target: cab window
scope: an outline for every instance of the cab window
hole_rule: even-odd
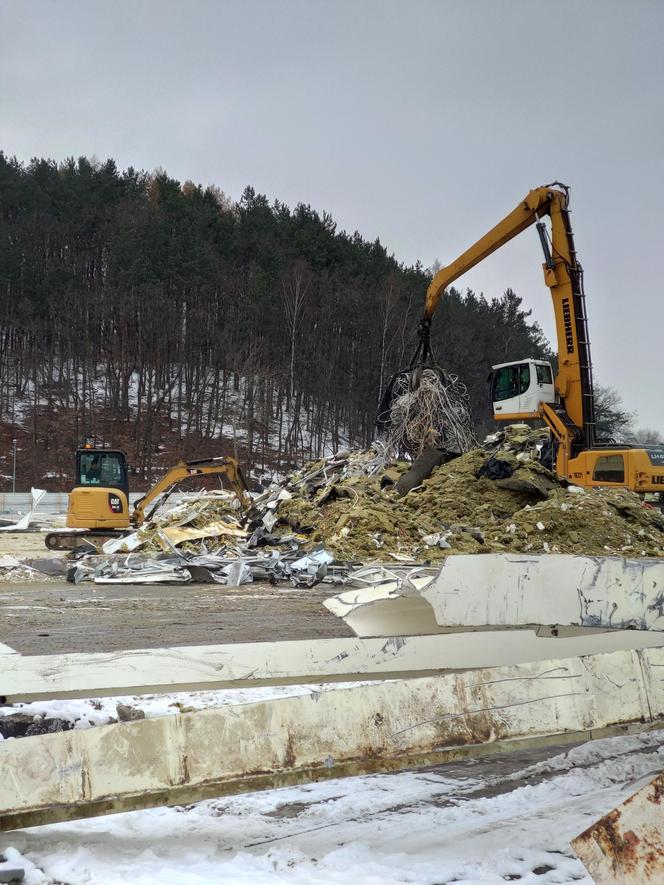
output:
[[[622,455],[609,455],[598,458],[595,464],[593,474],[593,480],[599,482],[605,482],[620,483],[624,482],[624,459]]]
[[[543,365],[537,364],[536,366],[537,380],[538,384],[552,384],[552,373],[550,365]]]
[[[79,485],[89,486],[93,485],[121,487],[125,484],[124,473],[123,457],[118,453],[81,452],[78,482]]]
[[[497,370],[494,375],[493,382],[493,400],[496,401],[504,400],[512,396],[510,388],[510,367],[504,367]]]
[[[517,364],[499,368],[494,374],[493,381],[493,402],[509,399],[527,391],[530,381],[530,370],[528,364]]]

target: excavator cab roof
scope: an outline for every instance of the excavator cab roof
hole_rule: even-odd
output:
[[[518,365],[526,363],[536,365],[541,365],[550,366],[551,364],[549,361],[541,359],[529,358],[525,358],[518,360],[511,360],[504,363],[492,365],[492,370],[496,370],[514,365]]]
[[[83,452],[111,452],[118,453],[126,457],[126,453],[122,450],[94,444],[90,443],[83,443],[76,448],[76,453]]]

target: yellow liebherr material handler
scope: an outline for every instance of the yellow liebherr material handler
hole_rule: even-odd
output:
[[[66,530],[50,532],[44,540],[48,549],[74,549],[86,540],[98,546],[110,538],[120,537],[141,526],[168,496],[176,484],[187,478],[218,474],[226,476],[243,510],[248,511],[251,504],[247,484],[238,463],[234,458],[225,456],[181,462],[174,466],[137,501],[130,513],[127,459],[123,451],[87,446],[76,450],[76,484],[69,496]],[[155,508],[147,514],[147,507],[154,502]]]
[[[558,373],[554,381],[550,364],[540,360],[527,359],[493,366],[491,376],[494,417],[500,421],[543,419],[550,429],[554,443],[552,463],[559,475],[580,486],[626,487],[640,493],[664,492],[664,451],[653,447],[638,448],[596,441],[591,357],[583,284],[583,271],[576,254],[570,220],[568,186],[556,182],[532,190],[514,210],[453,262],[436,273],[427,290],[424,315],[420,329],[425,354],[431,320],[445,289],[461,276],[530,226],[536,224],[544,254],[544,280],[551,293],[555,315],[558,350]],[[550,231],[542,219],[547,216],[550,220]]]

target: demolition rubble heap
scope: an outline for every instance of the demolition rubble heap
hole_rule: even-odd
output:
[[[539,450],[548,432],[515,425],[486,439],[485,444],[447,462],[439,449],[426,451],[418,463],[399,461],[385,466],[383,453],[377,449],[343,453],[309,464],[255,498],[252,513],[241,522],[233,497],[225,493],[207,493],[188,499],[123,540],[110,542],[118,556],[89,556],[77,562],[72,575],[75,580],[155,582],[201,580],[238,584],[253,580],[288,581],[308,587],[322,579],[343,581],[352,567],[368,563],[435,564],[450,554],[497,552],[564,553],[655,557],[664,556],[664,515],[631,492],[623,489],[582,489],[562,481],[539,462]],[[428,457],[425,479],[416,470]]]
[[[436,467],[419,485],[400,496],[399,481],[412,466],[403,461],[373,472],[373,452],[342,455],[312,464],[290,476],[283,488],[289,495],[272,510],[277,519],[272,532],[293,531],[311,547],[322,544],[339,559],[375,560],[392,556],[435,562],[450,554],[494,552],[573,553],[593,555],[664,556],[664,517],[659,510],[646,506],[635,493],[621,489],[584,490],[561,481],[538,461],[539,450],[549,433],[518,424],[488,438],[483,446]]]

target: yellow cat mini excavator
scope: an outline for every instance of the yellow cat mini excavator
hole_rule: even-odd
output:
[[[165,475],[153,485],[145,495],[136,501],[130,513],[128,472],[126,455],[123,451],[86,446],[76,450],[76,484],[69,496],[66,529],[50,532],[44,540],[50,550],[75,549],[86,541],[98,547],[106,540],[123,536],[140,527],[169,496],[177,484],[186,479],[217,474],[226,476],[243,510],[248,511],[251,504],[247,484],[238,463],[234,458],[225,456],[181,462],[169,469]],[[154,505],[148,514],[147,509],[150,504]]]
[[[555,315],[558,352],[558,373],[554,380],[551,364],[542,360],[525,359],[493,366],[490,378],[494,418],[499,421],[543,420],[550,430],[552,443],[547,463],[561,476],[579,486],[625,487],[643,494],[664,492],[664,450],[656,447],[635,447],[596,439],[592,371],[582,269],[577,257],[570,220],[568,186],[555,183],[531,190],[515,209],[454,261],[435,274],[427,290],[424,313],[418,330],[420,341],[414,362],[428,360],[431,320],[446,288],[468,271],[535,223],[544,255],[544,282],[550,291]]]

